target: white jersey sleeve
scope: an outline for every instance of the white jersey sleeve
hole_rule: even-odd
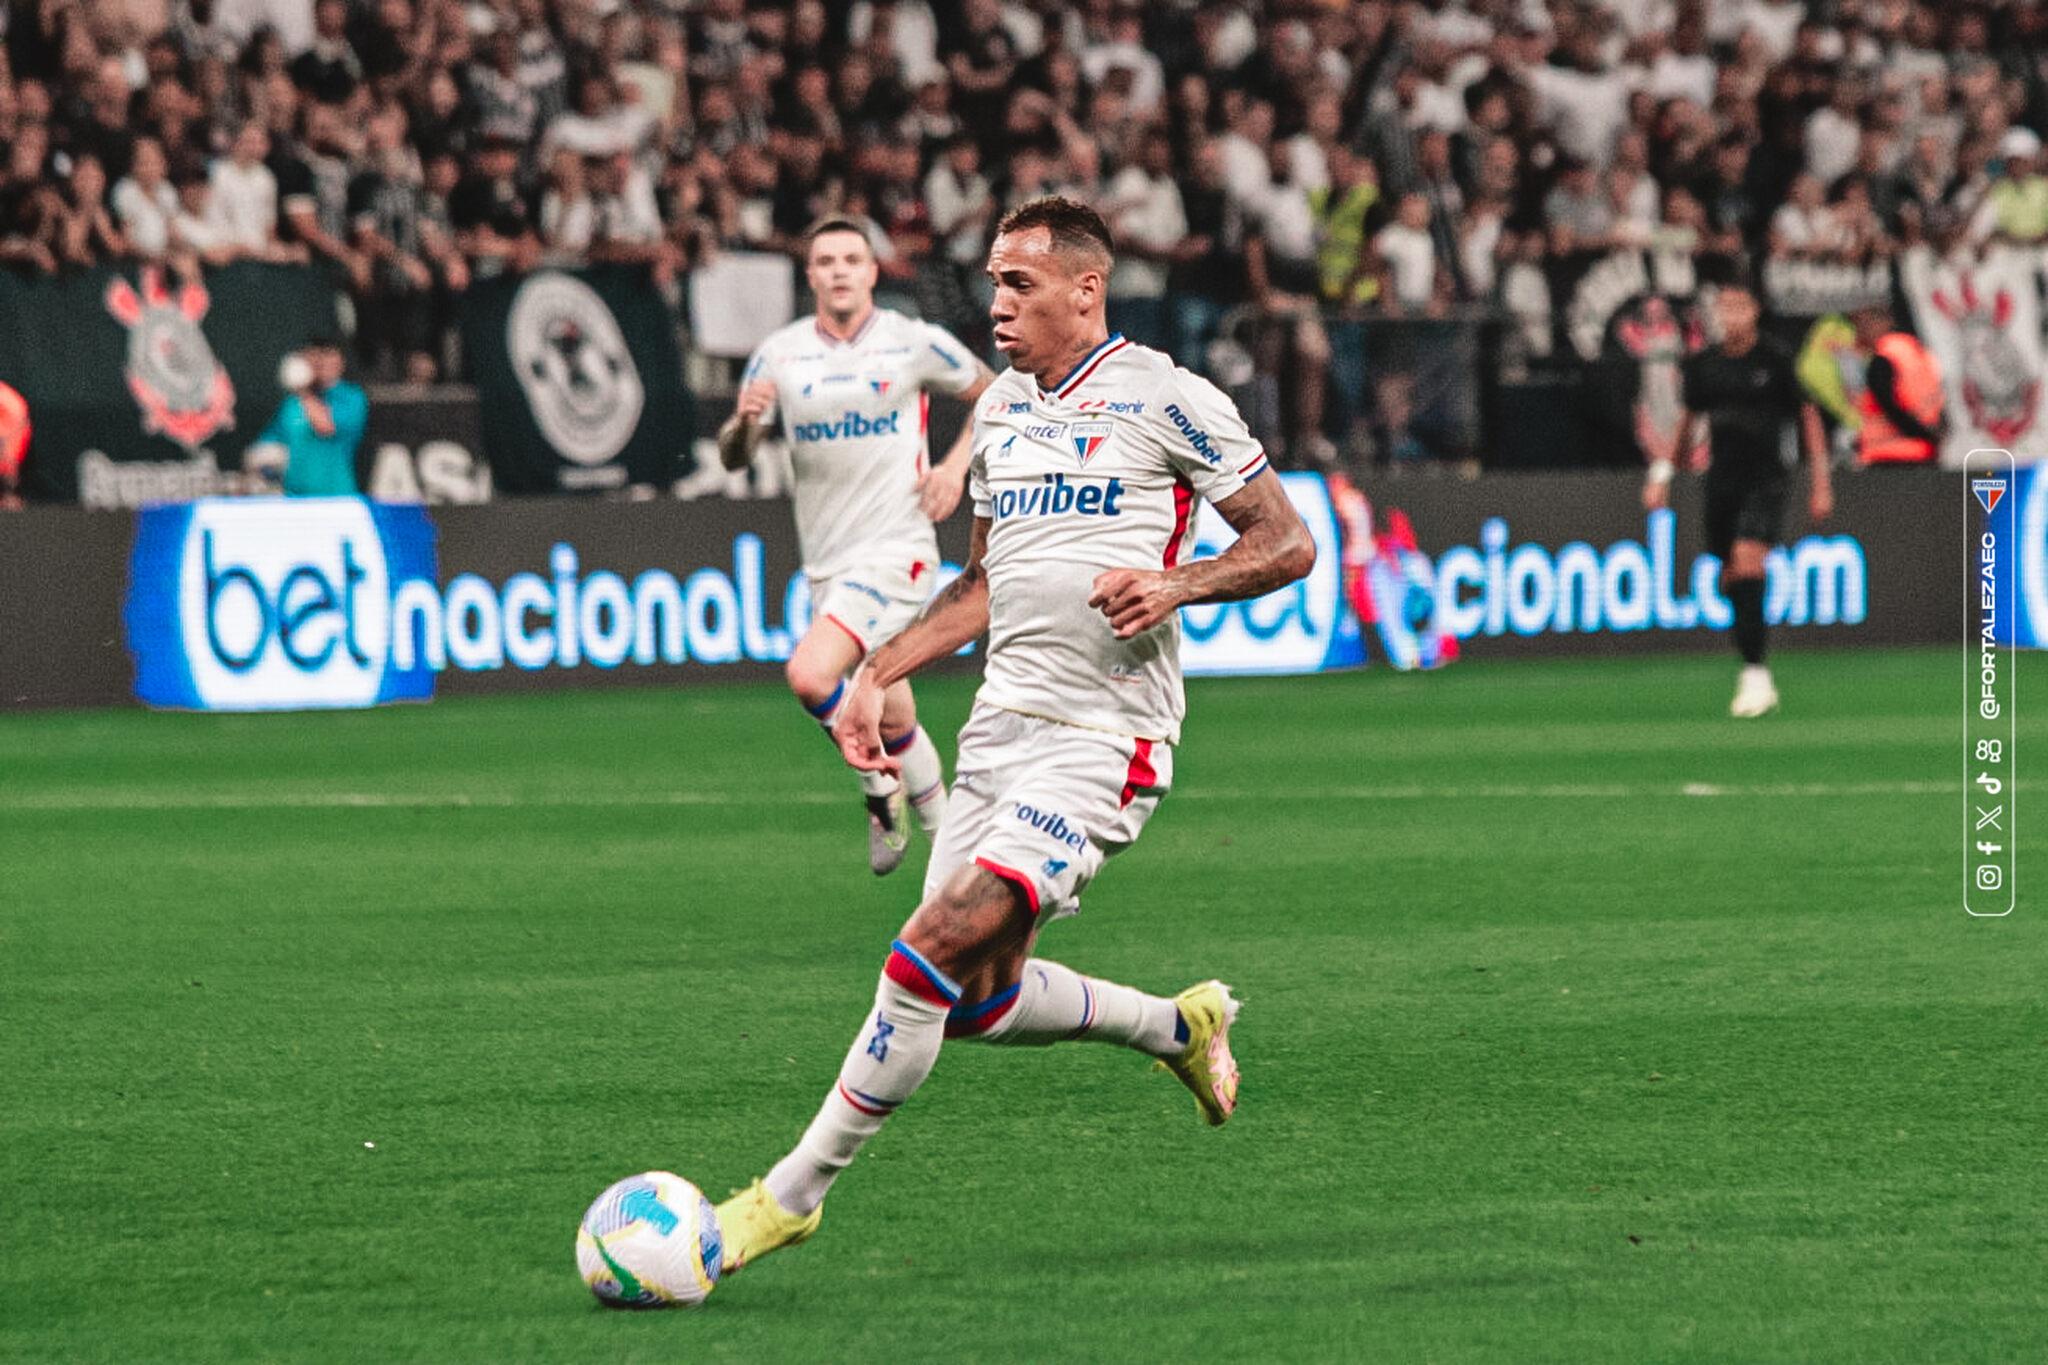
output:
[[[1175,368],[1160,388],[1157,412],[1147,414],[1170,462],[1194,491],[1212,504],[1226,499],[1267,468],[1265,453],[1230,399],[1210,381],[1183,368]]]
[[[921,347],[916,356],[918,381],[922,387],[957,396],[971,387],[982,371],[967,348],[944,329],[928,322],[918,322],[917,326]]]

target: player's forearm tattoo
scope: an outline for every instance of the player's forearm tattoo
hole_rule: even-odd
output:
[[[1283,496],[1243,506],[1231,517],[1240,538],[1218,557],[1181,566],[1170,573],[1180,581],[1183,602],[1190,604],[1245,600],[1262,596],[1304,576],[1313,566],[1316,556],[1315,544],[1297,514]]]

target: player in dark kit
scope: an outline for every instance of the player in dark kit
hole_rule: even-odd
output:
[[[1718,326],[1716,343],[1681,362],[1681,412],[1667,443],[1651,451],[1643,502],[1650,511],[1666,507],[1680,452],[1696,447],[1695,421],[1707,420],[1711,461],[1705,480],[1705,536],[1708,549],[1723,560],[1721,587],[1733,608],[1733,637],[1744,662],[1730,711],[1737,718],[1756,718],[1777,707],[1779,697],[1765,662],[1767,635],[1764,611],[1766,554],[1780,539],[1794,462],[1794,423],[1810,467],[1809,518],[1818,525],[1831,515],[1833,503],[1826,444],[1818,410],[1804,399],[1791,351],[1759,333],[1759,302],[1747,283],[1729,283],[1716,290],[1712,308]]]

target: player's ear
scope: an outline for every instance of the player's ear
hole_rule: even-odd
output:
[[[1087,268],[1077,272],[1074,282],[1078,309],[1084,314],[1091,313],[1104,294],[1105,281],[1101,271],[1091,268]]]

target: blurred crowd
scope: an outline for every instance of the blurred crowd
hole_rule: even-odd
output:
[[[332,272],[356,305],[359,358],[375,374],[427,379],[444,370],[456,298],[478,274],[557,261],[641,262],[673,298],[682,275],[722,250],[785,250],[816,215],[841,211],[872,221],[888,287],[971,339],[981,330],[979,266],[990,227],[1008,205],[1053,189],[1096,203],[1120,236],[1112,321],[1197,363],[1226,313],[1255,315],[1304,376],[1329,368],[1333,321],[1378,315],[1427,316],[1539,297],[1543,263],[1564,255],[1643,245],[1719,257],[1751,270],[1770,257],[1868,263],[1924,239],[1945,250],[2048,237],[2048,183],[2038,130],[2048,126],[2048,17],[2039,3],[1838,0],[788,0],[7,0],[0,86],[0,264],[45,272],[140,256],[180,269],[232,259],[309,260]],[[1307,381],[1287,404],[1305,443],[1323,440],[1322,395]]]

